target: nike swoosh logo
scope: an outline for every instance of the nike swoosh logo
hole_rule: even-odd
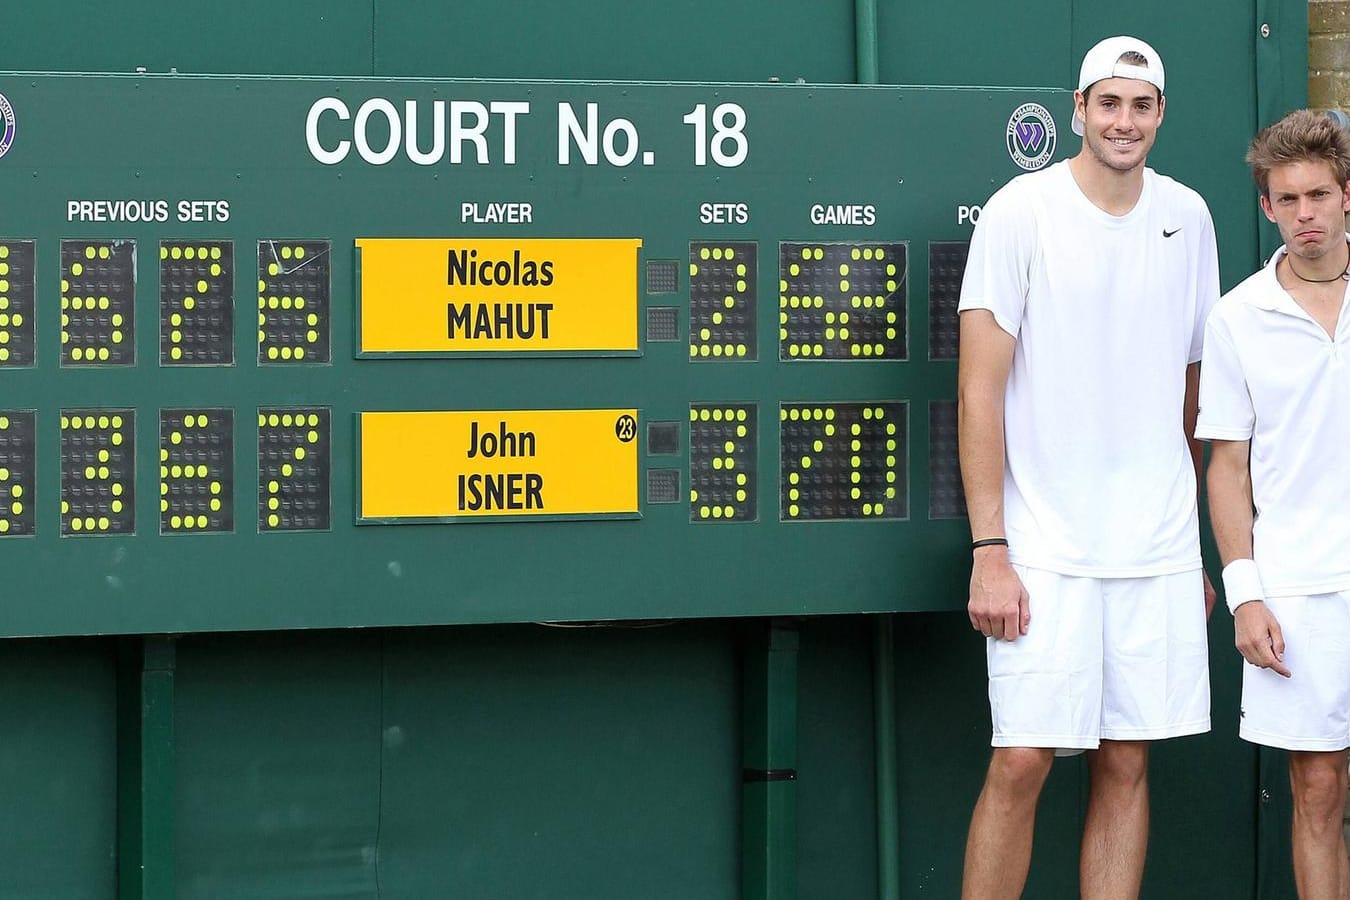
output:
[[[1182,230],[1180,226],[1179,228],[1169,231],[1165,227],[1162,231],[1162,233],[1165,238],[1169,238],[1177,233]]]

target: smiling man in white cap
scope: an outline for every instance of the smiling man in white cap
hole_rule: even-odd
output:
[[[1219,293],[1217,255],[1212,219],[1198,193],[1144,166],[1164,116],[1164,67],[1156,50],[1136,37],[1113,37],[1096,44],[1084,57],[1074,98],[1074,131],[1083,136],[1081,151],[1071,159],[1014,179],[987,202],[972,240],[960,303],[959,422],[961,466],[972,531],[971,625],[986,637],[994,751],[973,816],[965,855],[964,899],[1020,897],[1029,868],[1036,803],[1056,750],[1087,751],[1091,785],[1079,868],[1083,898],[1131,898],[1140,890],[1148,832],[1148,742],[1210,729],[1206,620],[1214,595],[1201,567],[1196,500],[1198,445],[1191,442],[1204,322]]]

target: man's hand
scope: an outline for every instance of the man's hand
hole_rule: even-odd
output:
[[[978,548],[974,553],[968,612],[973,628],[988,637],[1012,641],[1027,633],[1030,617],[1028,593],[1009,562],[1006,547]]]
[[[1235,612],[1235,645],[1246,661],[1256,666],[1269,669],[1287,678],[1291,675],[1290,670],[1284,665],[1283,658],[1285,647],[1281,629],[1277,620],[1262,601],[1255,600],[1241,604]]]
[[[1207,622],[1211,615],[1217,600],[1217,593],[1207,573],[1202,568],[1203,580],[1203,591],[1205,607],[1205,614]]]

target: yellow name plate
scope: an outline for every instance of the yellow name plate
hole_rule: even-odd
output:
[[[369,412],[359,414],[360,460],[360,518],[430,520],[469,517],[539,517],[637,514],[638,506],[637,409],[602,409],[598,410]]]
[[[356,239],[360,260],[359,354],[443,354],[495,352],[636,352],[638,333],[637,253],[641,239]]]

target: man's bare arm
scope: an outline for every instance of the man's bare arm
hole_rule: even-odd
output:
[[[989,310],[977,309],[961,312],[958,382],[958,434],[961,471],[973,540],[1004,537],[1003,490],[1005,450],[1004,435],[1004,404],[1006,388],[1017,340],[1000,327]],[[968,610],[972,626],[987,636],[1013,641],[1027,630],[1030,619],[1027,593],[1010,564],[1007,547],[993,546],[974,550]]]
[[[1211,456],[1207,477],[1211,520],[1222,560],[1225,566],[1237,560],[1251,560],[1253,556],[1252,528],[1254,520],[1249,464],[1250,441],[1211,441]],[[1283,662],[1284,644],[1279,623],[1260,598],[1239,605],[1235,611],[1235,645],[1246,660],[1254,665],[1269,668],[1286,677],[1290,674]]]
[[[1194,437],[1198,415],[1198,406],[1200,371],[1200,363],[1192,363],[1187,366],[1183,412],[1183,429],[1189,448],[1195,473],[1198,497],[1203,477],[1203,442]],[[1202,569],[1204,599],[1206,618],[1211,614],[1217,598],[1216,592],[1207,573]]]
[[[1254,522],[1249,465],[1249,441],[1229,441],[1213,440],[1211,444],[1211,458],[1207,476],[1211,519],[1222,562],[1226,564],[1236,559],[1250,559],[1253,555],[1252,527]]]

